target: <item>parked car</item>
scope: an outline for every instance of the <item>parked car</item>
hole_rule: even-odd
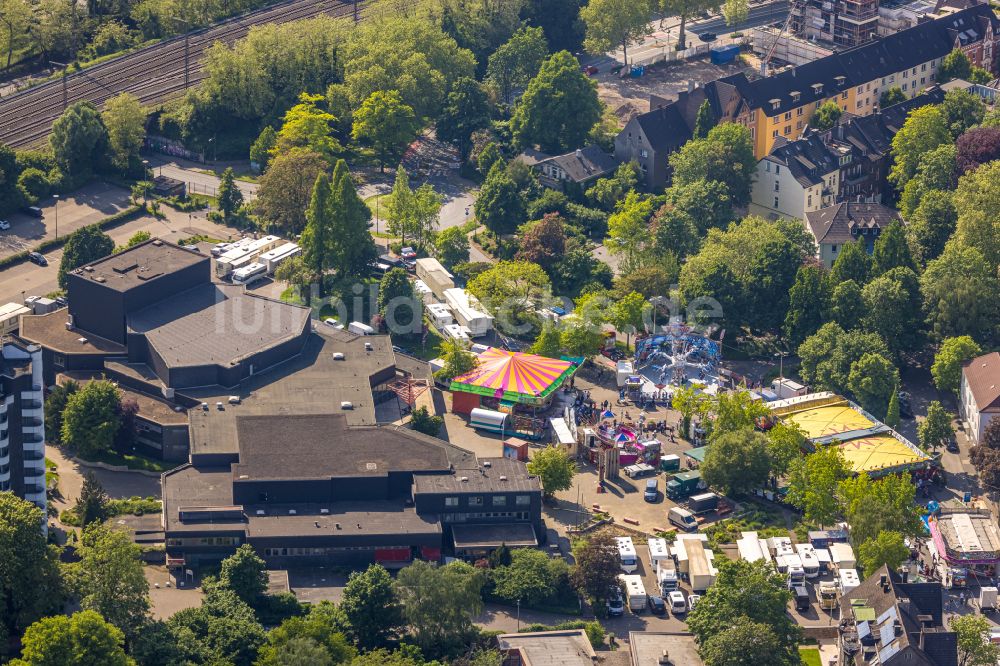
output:
[[[647,604],[650,612],[656,615],[665,615],[667,611],[666,605],[661,597],[654,595],[649,595],[647,598]]]
[[[40,266],[47,266],[48,262],[43,255],[37,252],[30,252],[28,255],[28,260]]]
[[[687,612],[687,605],[683,591],[675,590],[669,593],[668,598],[669,606],[671,613],[676,614],[680,613],[682,614]]]
[[[44,216],[42,209],[36,206],[29,206],[22,209],[25,213],[35,218],[42,219]]]
[[[947,451],[953,453],[959,453],[960,449],[955,439],[950,439],[946,446]]]
[[[404,260],[409,259],[415,259],[417,255],[416,251],[412,247],[407,247],[401,248],[400,255]]]
[[[707,43],[717,40],[717,34],[710,32],[700,33],[699,38],[700,40]]]
[[[901,391],[898,393],[899,409],[900,416],[904,418],[913,418],[911,395],[907,392]]]
[[[697,594],[692,594],[688,596],[687,603],[687,610],[690,611],[694,610],[695,606],[700,600],[701,595]]]
[[[615,588],[606,602],[606,605],[608,616],[613,617],[621,617],[624,613],[624,602],[620,589]]]
[[[0,219],[0,231],[8,230],[12,227],[8,221]]]

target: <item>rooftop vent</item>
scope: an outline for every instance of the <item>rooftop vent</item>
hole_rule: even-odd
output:
[[[344,410],[352,410],[353,408],[353,403],[349,401],[342,401],[341,404],[341,408]]]
[[[377,464],[373,462],[370,462],[366,463],[366,470],[369,471],[376,471],[377,469]]]
[[[460,476],[460,481],[466,483],[469,481],[469,477],[467,476],[462,476],[461,478]]]
[[[323,515],[328,515],[330,512],[328,508],[321,508],[320,510],[320,514]]]
[[[345,359],[345,355],[341,352],[334,352],[332,355],[333,360],[341,361]]]
[[[361,529],[362,528],[361,523],[356,523],[358,529]]]
[[[102,276],[98,276],[94,278],[96,282],[101,283],[105,283],[106,281],[106,279]]]
[[[316,528],[320,528],[320,523],[318,521],[314,521],[314,524]]]
[[[206,402],[202,402],[201,405],[202,410],[207,411],[208,411],[209,407],[208,403]]]
[[[242,480],[249,479],[249,475],[244,474],[240,474],[238,478]]]
[[[84,269],[84,271],[89,272],[93,272],[94,270],[93,266],[85,266]]]
[[[262,516],[266,515],[266,512],[264,510],[260,509],[259,509],[255,512],[257,516]]]
[[[341,524],[338,522],[336,523],[335,524],[335,529],[337,530],[341,530],[342,528]]]
[[[370,342],[366,342],[364,343],[365,347],[365,350],[368,351],[372,351],[373,349],[373,347],[371,343]]]
[[[298,512],[294,509],[289,509],[288,511],[288,515],[296,515],[297,513]]]
[[[87,344],[87,338],[83,337],[77,339],[77,341],[81,344]]]
[[[220,401],[219,400],[216,404],[217,409],[221,411],[224,409],[224,403]]]
[[[499,478],[500,481],[507,481],[507,476],[503,475],[502,474]]]
[[[156,239],[152,241],[152,245],[156,246],[158,247],[163,245],[163,244],[162,240],[158,239]]]
[[[483,463],[483,467],[488,468],[489,468],[492,466],[492,462],[490,461],[484,461]]]

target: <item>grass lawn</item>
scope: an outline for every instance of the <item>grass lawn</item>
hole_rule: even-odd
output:
[[[804,666],[822,666],[820,652],[818,648],[811,647],[809,648],[799,648],[800,656]]]
[[[221,239],[214,238],[204,234],[199,234],[178,240],[178,245],[195,244],[202,242],[217,244],[223,242]]]
[[[412,337],[391,335],[393,344],[401,347],[413,356],[427,361],[437,358],[441,355],[440,346],[443,341],[443,339],[433,327],[429,325],[425,343],[421,345],[420,340]]]
[[[179,463],[171,463],[157,460],[136,454],[120,454],[116,452],[104,452],[92,457],[90,462],[100,462],[117,466],[126,466],[130,469],[134,470],[156,472],[161,472],[169,470],[177,466]]]

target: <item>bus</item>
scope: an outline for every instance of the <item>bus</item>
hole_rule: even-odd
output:
[[[618,548],[621,564],[621,569],[627,573],[635,571],[638,567],[638,560],[635,548],[631,537],[616,537],[616,541]]]
[[[267,273],[267,265],[259,263],[253,263],[245,267],[235,270],[232,274],[232,280],[233,284],[239,284],[248,285],[266,277]]]

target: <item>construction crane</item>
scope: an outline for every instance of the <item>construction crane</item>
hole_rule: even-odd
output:
[[[760,70],[761,76],[768,77],[768,66],[778,43],[787,30],[792,18],[796,11],[800,6],[804,14],[805,3],[809,0],[790,0],[789,5],[789,13],[770,47],[761,60]]]

